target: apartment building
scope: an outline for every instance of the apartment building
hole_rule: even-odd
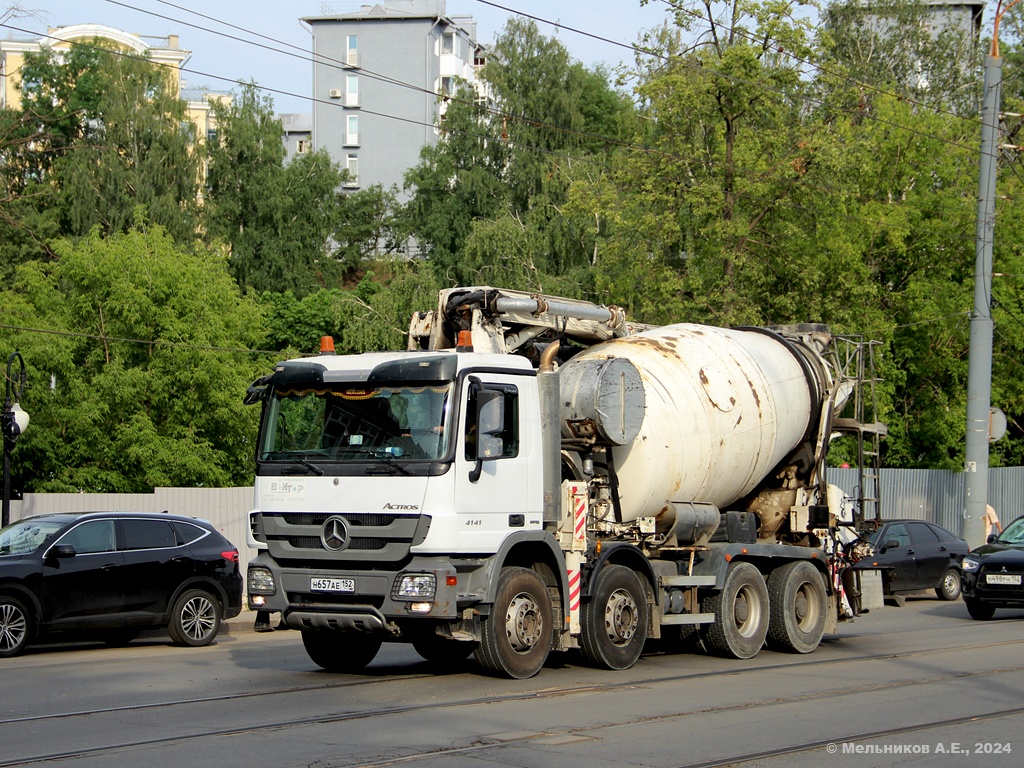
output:
[[[349,187],[354,190],[377,184],[401,190],[405,171],[418,163],[421,147],[436,143],[445,108],[439,94],[453,94],[460,80],[476,85],[476,74],[484,59],[483,50],[476,40],[476,25],[470,16],[447,16],[445,0],[386,0],[382,2],[302,19],[311,29],[313,61],[313,109],[310,135],[313,149],[325,148],[336,162],[349,170]]]

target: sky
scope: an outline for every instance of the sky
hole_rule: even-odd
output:
[[[311,92],[310,35],[300,18],[354,10],[374,0],[291,0],[87,0],[0,0],[0,13],[15,4],[34,15],[9,21],[0,30],[0,37],[20,39],[43,36],[48,28],[84,23],[102,24],[150,38],[178,34],[180,48],[193,52],[182,75],[189,86],[222,91],[232,90],[236,81],[253,81],[270,91],[277,113],[310,112],[313,106],[305,99]],[[603,38],[627,45],[636,41],[641,33],[660,24],[665,19],[663,0],[652,0],[645,8],[635,0],[446,0],[447,16],[472,16],[477,23],[479,41],[488,46],[514,11],[586,32],[588,36],[537,21],[542,33],[557,36],[573,57],[590,66],[602,62],[612,67],[631,58],[627,48],[594,38]]]

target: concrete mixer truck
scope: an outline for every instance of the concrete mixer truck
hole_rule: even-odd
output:
[[[843,413],[860,398],[864,348],[840,354],[824,325],[729,329],[690,324],[651,327],[628,322],[620,308],[483,286],[443,290],[437,309],[413,316],[407,351],[337,356],[328,338],[320,355],[284,361],[250,387],[246,400],[263,407],[256,458],[255,505],[249,516],[249,545],[257,550],[246,575],[249,607],[257,612],[257,630],[296,629],[312,662],[330,671],[356,672],[371,662],[384,642],[409,642],[427,661],[447,665],[474,656],[485,672],[518,679],[536,675],[551,652],[577,649],[588,663],[613,670],[634,665],[648,640],[697,639],[708,652],[746,660],[763,648],[809,653],[841,622],[883,602],[877,571],[855,569],[851,530],[865,506],[825,481],[828,441],[841,432],[879,437],[885,426]]]

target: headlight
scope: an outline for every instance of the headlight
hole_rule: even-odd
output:
[[[964,558],[961,564],[962,570],[966,572],[969,572],[977,570],[979,566],[979,561],[968,556]]]
[[[262,567],[249,567],[247,575],[247,592],[250,594],[256,594],[273,595],[276,591],[276,587],[273,576],[270,570]]]
[[[434,598],[436,590],[436,579],[434,574],[404,574],[395,584],[392,594],[393,598],[399,600],[430,600]]]

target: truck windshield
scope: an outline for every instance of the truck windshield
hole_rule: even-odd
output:
[[[452,384],[409,385],[405,383],[372,387],[358,387],[341,384],[318,384],[312,387],[275,387],[270,394],[259,455],[262,461],[348,462],[364,461],[372,457],[401,461],[439,460],[448,453],[448,435],[447,422]]]

